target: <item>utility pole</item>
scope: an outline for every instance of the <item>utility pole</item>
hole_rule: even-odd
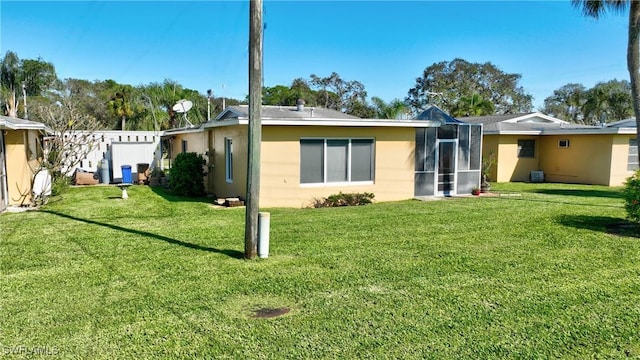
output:
[[[260,174],[261,119],[262,91],[262,33],[263,29],[262,14],[263,9],[262,0],[250,0],[249,62],[249,109],[247,186],[245,226],[245,245],[244,258],[249,259],[254,259],[257,253],[259,202]]]

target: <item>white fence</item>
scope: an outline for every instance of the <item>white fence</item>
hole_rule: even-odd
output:
[[[152,131],[97,131],[92,133],[93,140],[95,144],[93,148],[79,164],[76,168],[71,168],[67,169],[67,175],[71,176],[78,169],[90,172],[96,172],[100,174],[99,166],[102,159],[105,159],[109,161],[110,182],[119,182],[122,178],[122,165],[129,165],[133,174],[137,174],[137,164],[149,164],[149,168],[161,167],[162,152],[161,149],[161,133]]]

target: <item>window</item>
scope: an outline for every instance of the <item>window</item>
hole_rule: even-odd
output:
[[[226,181],[228,182],[232,182],[233,180],[233,146],[232,139],[228,138],[225,138],[225,165]]]
[[[39,145],[38,133],[36,131],[28,130],[24,130],[27,138],[26,146],[27,158],[30,160],[32,160],[42,156],[42,150]]]
[[[181,144],[182,146],[182,153],[186,153],[187,151],[187,140],[182,140]]]
[[[534,158],[535,156],[535,140],[531,139],[520,139],[517,141],[518,147],[518,157],[521,158]]]
[[[569,139],[560,139],[558,143],[558,147],[563,148],[567,148],[569,147],[570,143]]]
[[[374,139],[300,139],[301,148],[300,179],[301,184],[339,183],[352,182],[371,182],[374,178]]]
[[[639,169],[638,150],[638,143],[637,139],[629,139],[629,149],[627,165],[627,170],[632,171]]]

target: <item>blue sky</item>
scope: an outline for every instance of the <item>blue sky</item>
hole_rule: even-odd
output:
[[[264,86],[290,85],[294,78],[308,79],[311,73],[322,77],[336,71],[344,80],[357,80],[364,84],[369,96],[377,96],[387,101],[404,98],[424,69],[434,63],[461,58],[471,62],[491,62],[505,72],[522,74],[520,85],[533,96],[536,109],[556,89],[568,83],[581,83],[589,88],[601,81],[629,79],[626,63],[627,14],[608,14],[599,20],[587,19],[566,1],[288,1],[264,0]],[[211,88],[215,95],[242,99],[248,94],[248,35],[249,1],[205,1],[183,2],[157,1],[69,1],[1,1],[0,5],[0,52],[15,51],[21,59],[41,58],[54,64],[59,77],[98,80],[112,79],[120,83],[139,85],[170,79],[204,94]]]

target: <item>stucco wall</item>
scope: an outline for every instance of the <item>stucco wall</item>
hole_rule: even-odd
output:
[[[540,148],[540,142],[538,137],[521,135],[500,135],[497,156],[497,182],[524,181],[529,181],[531,171],[539,170]],[[518,140],[536,139],[535,152],[534,158],[518,158]]]
[[[612,135],[549,135],[539,137],[540,168],[544,172],[546,181],[554,182],[610,185],[610,172],[612,157]],[[569,148],[560,148],[558,144],[561,139],[569,139]]]
[[[609,186],[622,186],[628,177],[632,176],[634,172],[627,170],[629,149],[629,139],[636,139],[636,135],[614,135],[612,140],[611,155],[612,162],[609,181]]]
[[[323,197],[340,192],[373,192],[377,201],[388,201],[413,198],[415,162],[414,158],[415,132],[414,128],[362,128],[283,126],[265,126],[262,130],[261,161],[260,207],[302,207],[307,205],[315,198]],[[300,139],[313,137],[350,138],[375,138],[375,172],[374,183],[369,185],[300,185]],[[211,129],[210,141],[213,152],[214,170],[211,175],[213,180],[213,193],[219,197],[245,196],[247,156],[247,128],[242,126]],[[232,138],[234,149],[234,178],[232,183],[225,182],[224,138]]]
[[[495,160],[494,164],[491,168],[488,178],[489,181],[502,181],[497,179],[497,175],[499,150],[499,135],[483,135],[482,152],[482,157],[483,161],[488,158],[493,154]],[[501,180],[504,181],[509,181],[507,180]]]
[[[32,166],[34,170],[37,162],[33,156],[28,157],[28,152],[32,154],[32,151],[28,151],[28,131],[32,131],[32,136],[38,135],[36,130],[6,130],[5,140],[7,180],[8,194],[8,201],[9,205],[19,205],[28,204],[31,200],[31,179],[33,176]]]
[[[187,140],[187,152],[193,152],[198,153],[202,155],[207,151],[208,145],[207,136],[207,132],[203,131],[198,132],[188,133],[175,134],[171,142],[171,161],[175,160],[176,156],[180,153],[182,153],[182,144],[183,140]]]
[[[490,178],[499,182],[520,181],[530,181],[530,171],[543,170],[546,181],[553,182],[591,184],[613,186],[621,186],[633,172],[627,170],[627,160],[629,148],[629,139],[636,137],[632,135],[604,134],[579,134],[575,135],[550,135],[536,136],[514,135],[483,135],[483,156],[487,156],[491,151],[495,151],[497,155],[497,174],[492,172]],[[517,143],[518,139],[536,139],[536,152],[534,158],[517,158]],[[559,148],[559,139],[569,139],[569,148]]]
[[[207,192],[223,198],[230,197],[240,197],[245,198],[246,191],[248,140],[248,127],[241,125],[209,129],[209,150],[210,166],[208,185]],[[231,182],[226,182],[225,157],[225,141],[226,137],[232,139],[233,153],[233,178]]]
[[[415,163],[414,156],[415,132],[414,128],[356,128],[334,127],[268,127],[263,130],[261,196],[261,206],[274,207],[280,206],[293,207],[307,206],[313,198],[323,197],[340,192],[373,192],[377,201],[389,201],[413,198]],[[300,140],[303,137],[360,138],[375,138],[375,172],[373,185],[357,185],[343,184],[339,186],[328,184],[314,186],[310,185],[300,186]]]

